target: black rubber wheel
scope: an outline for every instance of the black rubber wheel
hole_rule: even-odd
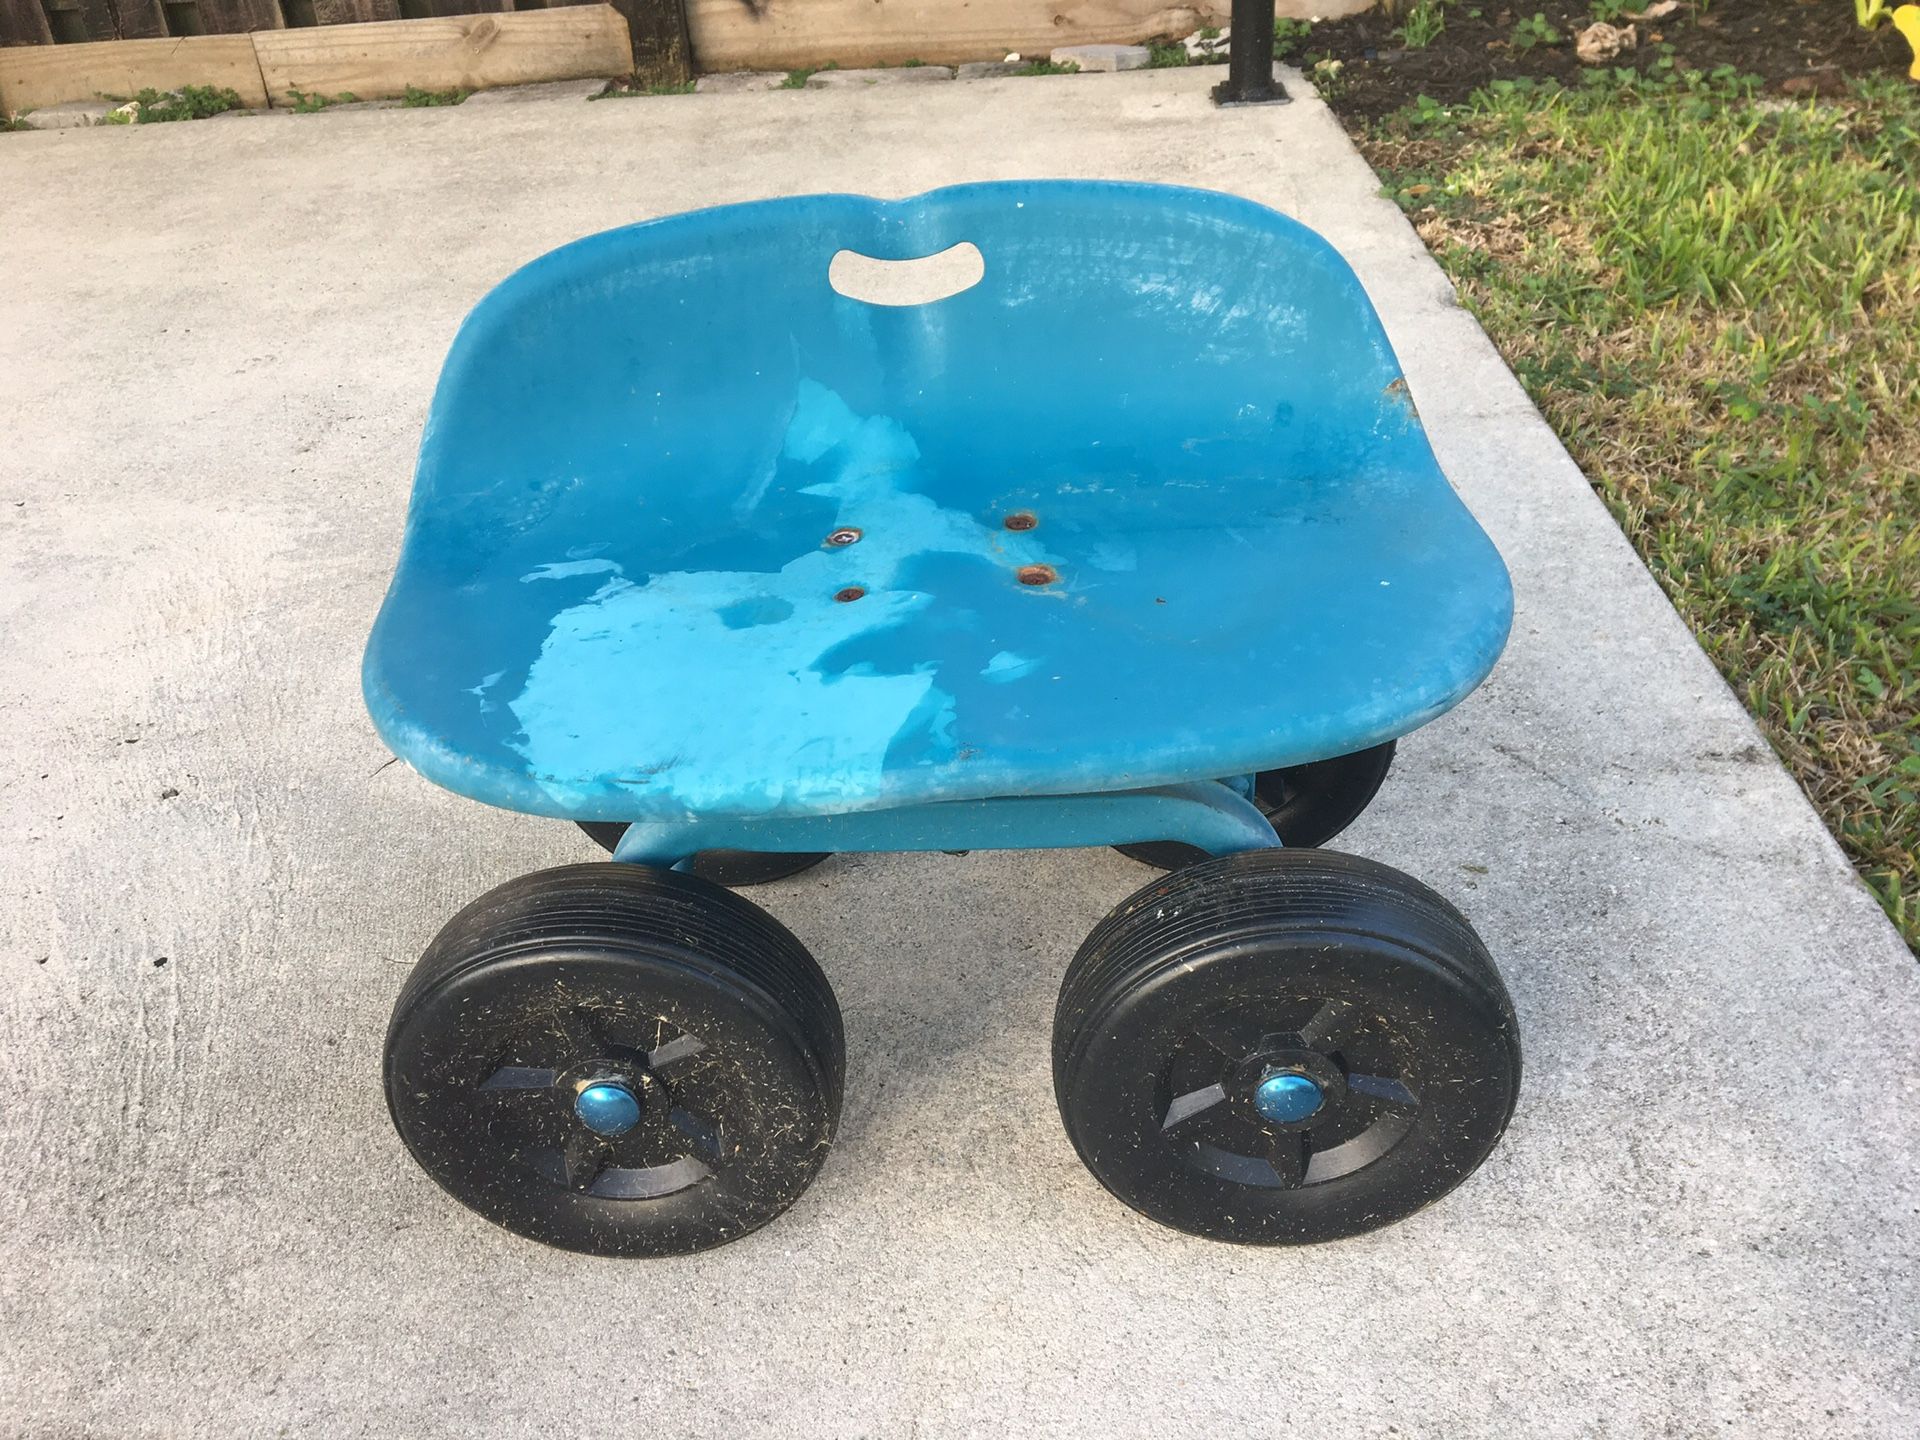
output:
[[[712,850],[698,853],[690,864],[691,873],[725,886],[738,887],[752,886],[786,878],[815,866],[830,857],[831,852],[807,852],[785,853],[726,850]],[[622,822],[577,822],[580,829],[611,855],[628,826]]]
[[[1437,894],[1388,866],[1323,850],[1265,850],[1205,861],[1162,878],[1127,900],[1096,927],[1067,970],[1056,1014],[1053,1051],[1057,1098],[1069,1136],[1087,1167],[1115,1197],[1163,1224],[1205,1237],[1255,1244],[1303,1244],[1347,1237],[1392,1223],[1440,1197],[1477,1168],[1503,1133],[1517,1096],[1522,1058],[1513,1008],[1486,949],[1460,914]]]
[[[384,1084],[394,1124],[418,1163],[455,1198],[515,1233],[562,1248],[604,1256],[661,1256],[695,1252],[738,1238],[777,1216],[797,1199],[820,1168],[838,1121],[844,1072],[843,1024],[827,980],[797,938],[752,903],[698,877],[643,866],[596,863],[539,872],[499,886],[465,908],[436,936],[400,992],[387,1037]]]
[[[1298,766],[1260,772],[1255,777],[1254,803],[1269,817],[1285,848],[1310,848],[1324,845],[1348,827],[1369,805],[1382,787],[1395,754],[1395,742],[1391,741],[1368,749]],[[1207,858],[1205,851],[1177,842],[1143,842],[1113,847],[1128,857],[1164,870],[1173,870]]]

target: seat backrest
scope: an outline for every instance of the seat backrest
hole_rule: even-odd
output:
[[[1433,465],[1381,326],[1352,271],[1327,243],[1298,223],[1243,198],[1153,185],[1061,181],[971,184],[894,202],[835,194],[727,206],[599,234],[553,252],[512,275],[478,305],[458,335],[434,401],[416,487],[415,522],[453,525],[532,521],[579,490],[644,486],[658,516],[696,521],[768,467],[789,441],[799,396],[826,391],[857,416],[886,416],[910,434],[935,486],[1027,466],[1035,483],[1089,474],[1157,485],[1204,479],[1206,494],[1230,505],[1231,480],[1339,484],[1376,465],[1406,473]],[[978,248],[978,282],[929,304],[882,304],[840,293],[828,276],[837,254],[907,262],[965,245]]]

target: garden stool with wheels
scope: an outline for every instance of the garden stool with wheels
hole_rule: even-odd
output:
[[[396,1128],[419,1164],[458,1200],[519,1234],[597,1255],[690,1253],[746,1234],[790,1206],[820,1168],[841,1111],[845,1041],[832,989],[800,941],[731,886],[787,877],[838,852],[1114,845],[1165,871],[1099,923],[1066,969],[1053,1032],[1054,1082],[1068,1137],[1101,1185],[1155,1221],[1221,1240],[1294,1244],[1351,1235],[1403,1218],[1474,1171],[1506,1126],[1521,1074],[1515,1015],[1487,949],[1444,898],[1386,865],[1316,849],[1362,811],[1384,779],[1396,739],[1452,707],[1488,674],[1508,633],[1512,597],[1502,561],[1440,473],[1374,310],[1340,256],[1293,220],[1226,194],[1145,185],[1028,181],[957,187],[898,202],[821,195],[712,209],[596,235],[537,259],[483,299],[456,337],[428,418],[400,560],[365,656],[367,706],[392,751],[433,782],[491,805],[578,822],[612,855],[502,884],[446,923],[401,989],[386,1042],[385,1084]]]

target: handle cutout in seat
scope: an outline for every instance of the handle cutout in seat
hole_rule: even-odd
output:
[[[844,297],[876,305],[917,306],[948,298],[973,287],[984,277],[985,265],[981,252],[972,242],[962,242],[936,254],[907,260],[883,260],[843,248],[831,258],[828,279],[833,289]]]

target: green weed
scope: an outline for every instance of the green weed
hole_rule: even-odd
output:
[[[110,114],[102,123],[117,124],[137,123],[142,124],[179,122],[207,118],[228,111],[243,108],[243,103],[237,93],[231,88],[188,85],[163,93],[151,87],[140,90],[132,99],[139,107],[136,113]],[[121,97],[105,97],[116,101]]]
[[[788,89],[804,89],[809,78],[816,73],[838,69],[838,62],[829,62],[821,66],[796,69],[789,72],[779,88]]]
[[[1394,32],[1407,50],[1427,48],[1445,29],[1443,0],[1417,0],[1408,10],[1402,23]]]
[[[292,87],[287,93],[292,102],[291,109],[296,114],[316,113],[332,106],[340,104],[358,103],[358,96],[351,92],[341,92],[331,96],[302,91]]]
[[[440,91],[429,91],[409,84],[405,89],[402,99],[402,108],[428,108],[458,105],[464,102],[472,92],[466,89],[456,88]]]
[[[1313,27],[1311,21],[1277,18],[1274,27],[1274,54],[1276,60],[1287,61],[1299,54],[1311,36]]]
[[[1545,17],[1542,12],[1537,12],[1517,22],[1510,38],[1512,49],[1525,52],[1539,46],[1553,46],[1561,43],[1564,37]]]

